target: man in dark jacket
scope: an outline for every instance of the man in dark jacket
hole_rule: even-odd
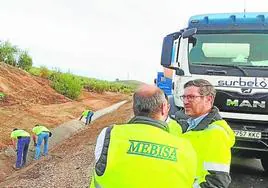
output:
[[[201,188],[209,188],[214,187],[227,188],[231,181],[229,173],[231,160],[231,148],[235,142],[235,137],[234,133],[225,120],[223,120],[219,113],[219,110],[213,105],[216,92],[212,84],[207,81],[208,80],[198,79],[187,82],[184,86],[184,94],[180,97],[184,105],[184,110],[176,113],[175,118],[182,128],[182,133],[173,133],[188,139],[192,144],[197,154],[198,162],[198,183]]]

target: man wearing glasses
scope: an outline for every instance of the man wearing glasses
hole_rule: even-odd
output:
[[[185,109],[176,113],[175,118],[182,128],[182,137],[189,139],[196,151],[198,159],[198,178],[197,176],[198,183],[197,187],[207,188],[208,187],[216,187],[227,188],[231,182],[231,178],[229,174],[231,159],[231,148],[235,142],[235,137],[234,133],[225,120],[220,116],[218,108],[213,105],[216,92],[215,88],[207,80],[201,79],[198,79],[187,82],[184,86],[184,93],[181,97]]]
[[[149,85],[143,85],[134,93],[133,100],[133,105],[134,117],[127,123],[111,126],[103,129],[97,139],[95,151],[95,167],[93,171],[93,175],[90,187],[121,188],[153,188],[172,187],[191,188],[194,182],[196,175],[197,160],[195,152],[189,141],[186,139],[174,136],[169,133],[168,126],[165,120],[167,119],[169,108],[168,102],[165,97],[163,91],[155,86]]]

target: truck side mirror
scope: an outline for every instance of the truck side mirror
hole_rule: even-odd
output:
[[[176,70],[175,73],[176,75],[180,76],[184,76],[185,74],[183,70],[178,68],[176,69],[174,70]]]
[[[196,35],[197,29],[198,28],[192,28],[187,30],[186,30],[182,33],[182,37],[183,39],[188,38],[194,35],[195,33]]]
[[[172,58],[173,44],[174,40],[178,39],[181,34],[181,32],[176,32],[171,34],[170,34],[165,37],[163,41],[162,49],[161,60],[161,64],[163,67],[167,67],[168,68],[171,64]]]

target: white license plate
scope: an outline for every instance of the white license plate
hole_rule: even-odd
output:
[[[249,138],[260,139],[261,137],[261,132],[250,131],[238,130],[234,130],[236,136],[239,137]]]

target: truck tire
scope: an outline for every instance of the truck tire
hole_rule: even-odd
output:
[[[266,156],[261,158],[261,162],[266,174],[268,174],[268,155]]]

